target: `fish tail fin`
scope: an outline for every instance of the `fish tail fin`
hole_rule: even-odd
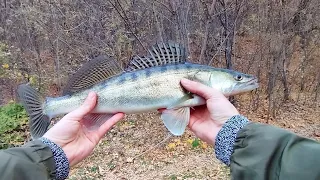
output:
[[[29,116],[29,126],[32,139],[36,139],[41,137],[44,135],[48,128],[50,124],[50,117],[45,114],[44,114],[42,105],[44,101],[44,97],[43,99],[42,97],[39,92],[38,92],[30,86],[25,84],[23,84],[18,86],[17,92],[19,96],[20,100],[27,112]]]

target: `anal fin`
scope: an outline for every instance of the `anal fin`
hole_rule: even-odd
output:
[[[115,114],[102,114],[96,113],[92,113],[87,115],[83,118],[83,125],[85,125],[86,126],[88,130],[93,131],[91,130],[96,130],[101,126]]]
[[[180,107],[182,108],[174,109],[167,109],[162,112],[161,119],[163,120],[164,124],[170,132],[174,135],[179,136],[183,134],[187,125],[188,125],[190,117],[190,107]]]

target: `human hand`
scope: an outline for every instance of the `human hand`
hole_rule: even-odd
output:
[[[91,110],[93,110],[96,105],[97,101],[97,97],[96,93],[91,92],[87,97],[84,103],[80,107],[66,115],[54,126],[45,133],[43,137],[47,138],[61,147],[65,153],[68,159],[71,166],[75,165],[90,155],[90,154],[101,139],[111,127],[124,117],[124,113],[117,113],[96,130],[94,131],[90,131],[84,126],[82,121],[85,115],[89,114]]]
[[[221,92],[213,88],[211,88],[203,84],[185,79],[181,79],[181,85],[187,90],[202,97],[206,100],[206,104],[201,106],[197,106],[192,109],[191,110],[189,125],[190,130],[198,137],[202,140],[214,146],[216,137],[222,126],[228,119],[235,115],[238,115],[239,113],[237,110]]]

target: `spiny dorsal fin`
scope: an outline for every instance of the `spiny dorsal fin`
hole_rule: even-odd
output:
[[[184,63],[186,62],[186,58],[185,49],[182,45],[176,43],[170,42],[166,43],[159,43],[151,47],[152,48],[148,50],[150,54],[146,57],[141,57],[137,56],[133,57],[133,58],[128,65],[126,71],[134,71],[139,69],[143,69],[155,66],[159,66],[167,64],[179,64]]]
[[[91,87],[93,85],[110,78],[123,72],[122,68],[116,63],[114,59],[106,57],[107,56],[99,56],[95,58],[82,65],[82,66],[69,80],[63,92],[63,95],[70,95],[81,90]]]

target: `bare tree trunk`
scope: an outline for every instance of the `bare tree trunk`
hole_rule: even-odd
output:
[[[180,10],[181,8],[179,15],[180,13],[180,18],[179,16],[180,22],[179,20],[181,35],[181,43],[185,46],[183,47],[187,47],[188,43],[188,18],[190,7],[191,4],[189,0],[180,0]],[[186,53],[188,53],[188,48],[186,48]],[[182,8],[184,9],[181,9]]]
[[[202,3],[205,9],[206,15],[206,22],[204,38],[203,38],[201,51],[199,59],[200,63],[206,64],[204,58],[205,53],[207,49],[208,38],[209,34],[209,30],[212,19],[212,16],[213,14],[216,1],[217,0],[212,0],[211,7],[210,5],[209,11],[206,4],[202,0]]]
[[[260,80],[261,74],[261,65],[263,61],[263,50],[262,52],[263,47],[262,32],[261,34],[262,29],[261,20],[261,2],[259,2],[258,9],[258,29],[259,43],[258,47],[259,51],[259,57],[257,65],[257,79]],[[259,107],[260,97],[260,93],[255,93],[255,96],[253,98],[253,111],[257,111]]]
[[[315,88],[315,102],[317,102],[319,97],[320,91],[320,72],[318,72],[317,84]]]
[[[55,52],[55,69],[57,81],[56,83],[57,87],[57,92],[60,92],[61,86],[60,71],[60,67],[59,50],[59,43],[60,33],[58,27],[57,20],[58,18],[56,16],[56,11],[55,7],[51,7],[52,16],[52,20],[54,24],[54,30],[57,37],[55,41],[56,41]]]
[[[286,56],[287,42],[287,38],[291,38],[286,36],[285,32],[284,34],[284,14],[285,8],[283,3],[281,3],[282,5],[282,9],[280,13],[281,15],[280,34],[281,32],[282,41],[281,56],[282,62],[280,71],[281,71],[283,85],[284,87],[284,101],[287,101],[289,98],[289,91],[287,78],[286,71],[286,62],[287,58]]]
[[[157,12],[156,14],[155,8],[154,1],[152,4],[154,18],[155,18],[157,30],[158,35],[158,39],[162,42],[164,42],[162,34],[163,30],[161,29],[161,25],[159,20],[158,17]]]
[[[225,52],[226,68],[228,69],[232,69],[232,47],[233,43],[231,42],[233,38],[233,33],[235,32],[231,32],[230,28],[230,20],[228,15],[227,12],[226,2],[223,0],[224,1],[220,1],[220,2],[223,7],[223,12],[224,20],[223,24],[224,30],[224,38],[226,39],[225,46]]]
[[[129,19],[119,0],[114,0],[114,2],[111,2],[111,0],[108,0],[111,5],[115,8],[119,15],[121,17],[125,24],[125,26],[131,33],[134,37],[139,43],[144,50],[147,51],[147,49],[141,41],[139,37],[137,35],[137,30],[131,26],[133,25],[131,24]]]
[[[284,99],[285,101],[289,100],[289,93],[290,95],[289,90],[287,76],[286,70],[286,66],[285,57],[286,59],[285,54],[285,52],[282,52],[283,56],[282,58],[283,58],[282,68],[281,70],[282,76],[282,80],[284,88]]]
[[[171,2],[169,3],[170,5],[172,13],[171,16],[171,21],[174,22],[175,22],[172,26],[168,26],[172,28],[167,31],[171,31],[174,32],[170,34],[172,34],[170,39],[173,40],[180,41],[180,35],[179,26],[177,22],[178,22],[178,17],[179,19],[178,15],[179,17],[177,10],[178,12],[177,2],[178,4],[177,0],[168,0]]]
[[[228,8],[226,3],[230,3],[230,2],[223,0],[218,0],[221,5],[223,9],[223,13],[219,18],[222,25],[224,29],[224,38],[226,39],[225,44],[225,52],[226,66],[228,69],[232,69],[232,57],[234,41],[234,38],[237,26],[237,20],[241,13],[241,10],[244,0],[241,0],[240,4],[238,0],[235,1],[234,10],[235,11],[230,12],[229,8]]]

